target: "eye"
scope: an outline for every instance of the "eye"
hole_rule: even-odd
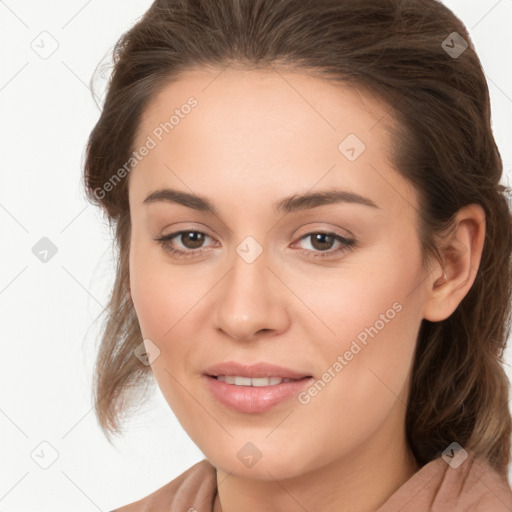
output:
[[[204,242],[205,238],[212,238],[202,232],[191,230],[179,231],[156,239],[166,251],[179,258],[187,258],[194,257],[199,250]],[[174,238],[178,238],[186,248],[192,250],[183,250],[172,247],[171,242]]]
[[[321,232],[313,232],[301,237],[299,241],[310,239],[312,243],[311,244],[314,250],[304,249],[300,252],[308,257],[319,258],[317,257],[323,258],[339,256],[339,255],[347,250],[353,250],[356,246],[356,241],[353,239],[348,239],[335,233],[319,231]],[[340,244],[335,250],[329,250],[336,241]]]
[[[168,253],[178,258],[193,258],[206,249],[203,246],[206,239],[211,239],[213,238],[201,231],[187,230],[173,233],[156,239]],[[303,240],[311,239],[313,250],[309,249],[302,249],[301,253],[308,257],[322,258],[337,256],[347,250],[353,250],[356,246],[356,241],[331,232],[320,232],[309,233],[300,238],[298,243]],[[173,247],[171,242],[176,238],[180,240],[185,250]],[[330,250],[336,241],[339,245],[336,249]]]

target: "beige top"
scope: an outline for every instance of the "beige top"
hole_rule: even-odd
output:
[[[507,479],[494,470],[487,462],[470,457],[455,469],[450,466],[441,457],[424,465],[407,481],[394,492],[375,512],[512,512],[512,492]],[[173,480],[143,499],[114,510],[114,512],[222,512],[218,498],[215,467],[205,458],[191,467]]]

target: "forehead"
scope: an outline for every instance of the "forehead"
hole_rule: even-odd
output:
[[[390,114],[389,108],[370,94],[357,87],[341,82],[335,84],[302,71],[291,72],[276,68],[248,70],[227,68],[223,69],[201,68],[187,71],[172,82],[167,84],[152,98],[143,115],[138,135],[139,137],[151,131],[163,120],[168,120],[175,109],[179,110],[192,97],[197,100],[198,108],[194,109],[205,125],[217,132],[220,128],[225,131],[267,129],[255,135],[270,138],[277,128],[288,129],[291,136],[332,134],[343,135],[343,131],[350,130],[361,135],[371,131]],[[372,136],[378,137],[385,134],[376,129]]]
[[[375,196],[386,193],[391,201],[398,191],[392,188],[408,186],[391,168],[389,160],[390,136],[386,128],[389,117],[389,108],[372,96],[346,84],[334,84],[303,73],[275,70],[243,70],[229,68],[222,70],[200,69],[189,71],[164,87],[151,101],[143,114],[136,138],[135,149],[151,137],[156,145],[130,174],[130,199],[141,203],[143,194],[166,185],[180,185],[205,194],[223,184],[242,195],[270,189],[283,192],[275,196],[286,195],[292,187],[306,192],[317,184],[327,187],[344,185],[348,189],[362,188]],[[192,97],[195,103],[194,108],[186,107]]]

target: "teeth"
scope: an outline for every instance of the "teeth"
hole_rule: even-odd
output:
[[[240,386],[250,386],[257,387],[277,385],[278,384],[295,380],[296,379],[282,378],[276,377],[264,378],[252,378],[237,376],[227,376],[219,375],[217,379],[228,384],[232,384]]]

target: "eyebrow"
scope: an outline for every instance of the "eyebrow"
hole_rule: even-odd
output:
[[[378,209],[381,209],[375,202],[370,199],[353,192],[337,189],[331,189],[312,193],[295,194],[275,202],[273,206],[276,211],[282,213],[290,213],[301,210],[307,210],[326,205],[338,203],[342,203],[359,204]],[[218,211],[210,200],[203,196],[168,188],[163,188],[150,193],[144,200],[142,204],[147,205],[157,202],[169,202],[179,204],[186,207],[200,211],[211,213],[218,216]]]

